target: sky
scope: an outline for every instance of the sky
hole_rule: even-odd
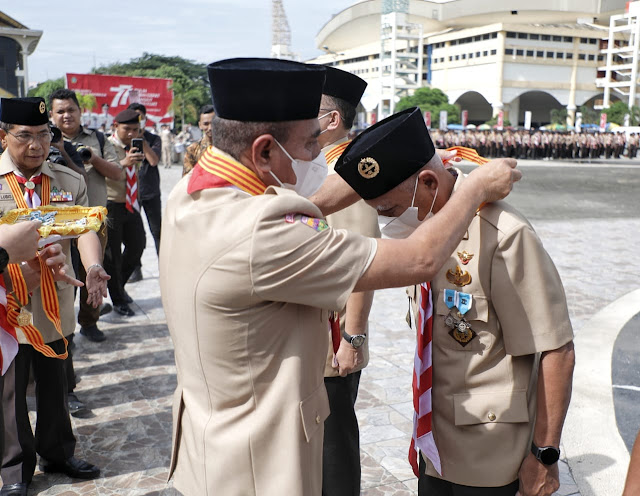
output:
[[[66,0],[62,2],[47,0],[24,0],[16,2],[1,2],[0,10],[29,28],[44,31],[36,51],[28,58],[30,84],[62,76],[66,73],[87,73],[94,67],[119,61],[125,62],[146,52],[165,55],[176,55],[199,62],[208,63],[228,57],[247,56],[270,56],[271,38],[271,0],[138,0],[126,1]],[[315,35],[332,16],[353,4],[356,0],[283,0],[292,34],[292,52],[300,54],[302,61],[323,53],[314,44]]]

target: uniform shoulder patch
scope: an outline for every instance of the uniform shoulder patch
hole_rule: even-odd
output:
[[[310,217],[305,215],[290,213],[285,215],[285,222],[292,224],[298,220],[300,222],[310,227],[318,232],[321,232],[330,228],[324,219]]]

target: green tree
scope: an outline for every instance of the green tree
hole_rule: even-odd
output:
[[[48,107],[49,103],[49,98],[52,93],[59,89],[63,89],[65,86],[63,77],[62,78],[54,79],[48,80],[38,84],[37,86],[29,90],[28,95],[30,97],[40,97],[44,98]]]
[[[432,121],[437,123],[440,111],[445,110],[448,112],[447,124],[459,124],[461,121],[461,114],[459,106],[454,104],[450,104],[448,98],[444,92],[437,88],[422,87],[416,90],[413,95],[404,97],[396,104],[395,109],[398,112],[413,107],[418,107],[423,111],[430,111],[432,115]]]
[[[607,115],[607,121],[615,123],[620,125],[624,125],[625,117],[626,113],[630,115],[629,124],[631,126],[636,126],[640,121],[640,107],[633,105],[631,109],[622,101],[617,101],[604,111]]]
[[[557,109],[552,109],[550,113],[551,123],[558,124],[566,126],[568,113],[566,107],[564,107]]]
[[[197,123],[199,117],[198,113],[200,107],[211,102],[206,65],[197,63],[178,56],[168,56],[145,53],[141,57],[135,58],[125,63],[116,63],[96,68],[92,71],[97,74],[106,74],[148,77],[169,78],[173,80],[174,99],[172,109],[175,115],[181,119],[181,126],[188,122],[193,124]]]
[[[499,117],[495,116],[490,119],[490,120],[485,122],[484,124],[491,126],[497,125],[498,118]],[[511,123],[509,119],[504,118],[503,121],[503,127],[507,127],[511,126]]]
[[[582,124],[599,124],[600,120],[600,113],[594,109],[583,105],[583,106],[579,107],[578,111],[582,113]]]

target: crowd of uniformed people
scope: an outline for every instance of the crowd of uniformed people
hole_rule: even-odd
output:
[[[520,159],[547,160],[570,159],[616,159],[623,158],[636,159],[640,137],[635,133],[630,133],[628,140],[624,132],[575,132],[512,130],[468,130],[462,131],[450,130],[446,131],[436,130],[430,131],[438,148],[447,148],[455,146],[462,146],[475,149],[480,155],[489,158],[506,157]]]
[[[214,104],[201,112],[203,141],[189,151],[184,175],[168,199],[160,238],[159,162],[163,143],[144,132],[145,107],[136,104],[116,115],[112,136],[81,127],[78,100],[66,89],[53,94],[49,106],[40,98],[2,99],[0,109],[0,209],[106,205],[109,217],[104,229],[50,245],[36,255],[39,221],[0,226],[0,302],[2,361],[1,495],[26,495],[38,460],[41,470],[83,479],[98,478],[101,469],[74,456],[76,442],[69,416],[86,408],[74,394],[73,349],[75,287],[81,287],[79,321],[83,336],[99,343],[107,337],[97,326],[108,288],[115,311],[125,316],[134,314],[124,285],[139,267],[145,236],[139,209],[144,208],[158,251],[162,300],[175,351],[178,387],[174,396],[172,457],[169,469],[176,490],[186,495],[250,495],[356,496],[360,494],[360,446],[355,407],[361,370],[368,364],[369,316],[375,289],[406,286],[411,303],[405,333],[416,337],[415,368],[406,381],[413,394],[413,430],[407,458],[417,476],[420,495],[550,495],[559,488],[560,434],[570,399],[574,357],[573,334],[560,277],[529,222],[503,200],[521,175],[513,158],[576,158],[573,137],[540,133],[429,132],[417,107],[385,118],[351,140],[349,135],[366,83],[358,77],[335,68],[271,59],[228,59],[207,66]],[[75,166],[47,162],[51,140],[50,117],[68,141],[85,144],[91,151]],[[456,146],[476,148],[484,165],[465,176],[456,166],[456,153],[437,150]],[[36,429],[29,422],[26,396],[31,371],[36,384]],[[76,271],[72,270],[72,249],[77,252]],[[58,301],[59,320],[50,309]]]

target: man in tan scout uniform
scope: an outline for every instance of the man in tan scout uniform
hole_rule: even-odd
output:
[[[570,398],[574,358],[572,334],[562,283],[552,262],[531,226],[521,214],[503,201],[481,207],[458,244],[431,280],[433,317],[423,320],[432,322],[432,361],[422,355],[420,376],[432,369],[432,386],[425,396],[420,394],[418,418],[432,418],[433,445],[427,445],[422,453],[419,495],[457,495],[464,496],[549,495],[559,488],[557,464],[561,431]],[[437,219],[442,211],[459,195],[469,179],[456,169],[445,169],[437,155],[421,155],[415,145],[416,135],[430,138],[418,109],[409,109],[376,124],[353,141],[336,164],[336,170],[351,187],[382,215],[394,218],[382,228],[383,237],[403,238]],[[380,171],[377,177],[367,179],[354,172],[353,163],[378,164]],[[398,177],[399,185],[384,184],[386,173]],[[424,294],[419,286],[409,293],[415,301]],[[415,314],[415,321],[426,318]]]
[[[216,116],[213,121],[213,146],[207,150],[195,168],[176,185],[169,198],[164,219],[160,266],[162,299],[175,349],[178,381],[174,404],[174,444],[170,471],[177,489],[186,495],[265,496],[286,494],[312,496],[321,495],[323,423],[330,412],[322,376],[328,344],[328,311],[343,308],[352,292],[372,290],[385,286],[401,286],[430,278],[462,237],[479,204],[505,196],[520,175],[513,161],[498,161],[472,173],[463,188],[442,211],[441,219],[419,230],[408,240],[384,242],[328,227],[319,208],[304,198],[319,188],[326,172],[317,138],[320,132],[317,118],[325,71],[322,67],[272,59],[231,59],[210,64],[208,70]]]
[[[46,472],[61,472],[76,478],[93,478],[99,475],[99,468],[74,457],[75,441],[66,404],[67,386],[63,360],[41,354],[30,345],[22,331],[18,327],[19,352],[6,374],[3,394],[5,446],[0,474],[4,484],[0,494],[25,494],[34,472],[37,452],[40,456],[40,469]],[[86,186],[83,178],[68,168],[46,161],[51,136],[44,100],[40,98],[2,99],[0,110],[0,138],[5,151],[0,158],[0,209],[3,213],[15,208],[31,208],[43,205],[87,205]],[[92,231],[78,237],[78,248],[87,272],[87,285],[90,305],[99,306],[106,291],[108,276],[101,265],[102,252],[98,236]],[[65,349],[64,339],[45,313],[46,300],[36,291],[24,307],[32,314],[33,324],[53,353],[64,356]],[[56,289],[60,312],[61,332],[65,337],[75,330],[73,303],[74,293],[72,285],[58,282]],[[37,423],[35,440],[31,430],[26,400],[26,391],[32,365],[36,384]],[[70,260],[70,240],[63,240],[61,244],[66,255]]]
[[[330,496],[359,496],[361,475],[358,422],[354,411],[361,371],[368,364],[368,319],[374,295],[373,291],[353,293],[349,298],[346,307],[339,312],[339,331],[336,327],[335,343],[330,340],[325,369],[325,382],[331,413],[324,423],[323,463],[323,494]],[[334,165],[350,141],[347,137],[356,116],[356,108],[368,84],[359,77],[338,69],[327,67],[325,80],[318,118],[321,130],[318,140],[328,164],[330,174],[335,174]],[[369,237],[380,237],[377,212],[360,199],[355,204],[326,217],[328,225],[335,229],[344,229]],[[340,345],[335,353],[334,344]]]
[[[197,142],[193,143],[187,147],[183,162],[183,176],[192,170],[203,154],[211,144],[211,123],[214,116],[214,109],[212,105],[204,105],[200,110],[198,125],[202,133],[201,139]]]
[[[116,179],[122,178],[124,173],[117,163],[117,157],[113,146],[101,132],[85,128],[81,124],[81,109],[75,92],[67,89],[61,89],[54,92],[50,97],[50,116],[55,126],[59,128],[63,134],[64,138],[87,147],[91,150],[91,157],[85,165],[88,206],[106,206],[107,198],[105,178]],[[80,292],[78,322],[81,326],[80,333],[89,340],[96,342],[104,341],[106,337],[97,325],[101,310],[88,304],[86,287],[81,287]],[[106,244],[106,226],[103,226],[100,236],[103,252]],[[82,281],[87,277],[80,263],[78,278]],[[108,312],[108,308],[102,311]]]
[[[125,109],[114,118],[115,130],[109,140],[116,151],[117,161],[123,172],[118,180],[107,178],[108,238],[105,253],[105,267],[112,277],[109,282],[109,292],[114,305],[114,310],[121,315],[129,317],[136,313],[129,306],[132,300],[123,287],[137,266],[147,243],[140,213],[140,204],[138,200],[138,172],[145,157],[143,151],[151,146],[142,138],[142,149],[132,147],[132,139],[140,137],[140,116],[135,110]]]

